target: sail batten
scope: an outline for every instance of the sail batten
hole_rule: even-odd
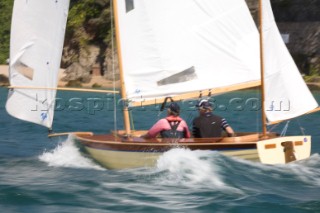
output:
[[[6,109],[9,114],[20,119],[42,125],[51,128],[54,114],[56,90],[17,89],[20,86],[46,88],[53,88],[57,87],[58,79],[58,74],[60,67],[64,37],[69,5],[69,0],[61,0],[57,1],[47,0],[20,1],[16,0],[14,4],[11,27],[10,51],[9,77],[11,86],[16,88],[10,89],[6,105]]]

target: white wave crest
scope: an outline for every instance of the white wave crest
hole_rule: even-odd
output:
[[[41,155],[39,156],[39,160],[48,163],[49,166],[58,167],[62,167],[83,168],[87,168],[100,170],[104,170],[104,169],[96,164],[91,160],[81,155],[81,154],[78,147],[77,148],[75,144],[71,137],[67,137],[69,138],[65,141],[59,144],[54,150],[50,151],[46,151]]]
[[[220,155],[217,153],[209,151],[193,151],[186,149],[173,149],[167,152],[166,152],[158,159],[157,164],[157,170],[168,172],[167,173],[164,178],[163,175],[161,179],[162,184],[168,184],[173,183],[173,184],[178,182],[189,185],[201,185],[207,187],[218,189],[219,188],[230,188],[224,182],[220,174],[219,173],[221,170],[219,163],[215,164],[214,161],[215,156]]]

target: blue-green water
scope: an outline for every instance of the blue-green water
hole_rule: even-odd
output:
[[[216,152],[196,151],[177,149],[165,153],[154,168],[145,168],[125,170],[107,170],[81,155],[70,139],[64,137],[51,139],[47,138],[46,128],[12,118],[6,112],[4,108],[7,90],[0,87],[0,210],[5,213],[16,212],[128,212],[192,212],[277,213],[320,212],[320,153],[319,113],[304,116],[289,123],[287,134],[301,134],[301,130],[313,138],[312,155],[308,160],[280,166],[270,166],[226,157]],[[117,128],[121,128],[122,122],[121,112],[114,114],[112,96],[66,92],[58,92],[58,104],[53,128],[55,132],[78,131],[91,131],[103,133],[114,129],[114,117],[117,121]],[[236,131],[260,131],[259,112],[246,100],[259,97],[256,90],[229,94],[216,98],[217,113],[224,116]],[[155,107],[137,108],[132,113],[136,129],[146,129],[159,118],[164,116],[164,112],[159,114]],[[183,116],[189,123],[196,112],[192,110],[193,103],[183,103]],[[280,124],[275,130],[282,132],[284,124]],[[320,93],[314,93],[315,97],[320,101]]]

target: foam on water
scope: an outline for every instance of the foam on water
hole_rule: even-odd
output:
[[[48,163],[49,166],[58,167],[62,167],[83,168],[88,168],[92,169],[105,170],[96,164],[91,160],[81,155],[81,154],[78,147],[77,148],[75,144],[71,137],[68,137],[65,141],[59,144],[58,145],[55,149],[50,151],[46,151],[41,155],[39,157],[40,160],[44,162]]]
[[[192,150],[177,148],[179,149],[173,149],[165,153],[158,159],[157,164],[157,170],[160,171],[165,172],[165,175],[162,175],[160,179],[161,184],[173,184],[180,183],[184,185],[200,187],[199,186],[207,187],[206,188],[230,190],[235,191],[239,190],[229,186],[225,182],[221,174],[223,168],[221,168],[222,162],[218,159],[222,156],[219,153],[210,151],[190,151]]]

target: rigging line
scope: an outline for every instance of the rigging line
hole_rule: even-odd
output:
[[[290,121],[287,121],[286,124],[283,129],[280,135],[281,137],[286,135],[286,134]]]
[[[268,131],[270,132],[274,129],[279,126],[280,123],[277,124],[272,126]]]
[[[296,120],[298,124],[302,134],[305,135],[306,135],[304,130],[306,129],[304,128],[303,128],[299,120],[299,118],[296,119]]]
[[[157,120],[161,119],[159,118],[162,117],[162,114],[165,112],[160,110],[159,110],[157,114]],[[165,111],[166,113],[168,112],[166,111]]]
[[[116,90],[115,77],[115,68],[114,45],[114,27],[113,10],[113,0],[111,0],[110,3],[110,10],[111,30],[111,47],[112,65],[113,83],[113,88],[114,92]],[[113,109],[114,107],[114,116],[113,114],[114,120],[114,131],[117,132],[117,100],[115,92],[113,95],[113,100],[114,104]]]
[[[259,132],[259,127],[261,123],[260,118],[261,112],[259,111],[264,109],[262,109],[262,106],[261,106],[260,105],[260,109],[261,110],[256,110],[256,132]],[[258,90],[257,88],[255,91],[255,94],[258,99],[259,103],[263,104],[265,104],[261,102],[261,98],[260,99],[258,97],[260,96],[261,97],[260,92],[259,88]]]
[[[132,111],[131,109],[129,112],[131,119],[130,119],[132,130],[136,130],[135,129],[133,120]]]

